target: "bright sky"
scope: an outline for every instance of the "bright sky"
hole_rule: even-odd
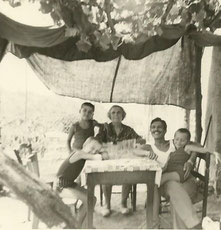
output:
[[[0,0],[0,12],[17,21],[24,24],[35,26],[53,26],[54,24],[53,20],[52,19],[49,14],[42,14],[40,10],[39,12],[40,5],[39,1],[35,1],[33,4],[31,1],[23,1],[22,5],[18,7],[12,8],[7,1]]]
[[[40,81],[29,65],[27,63],[25,59],[20,59],[9,53],[3,58],[3,59],[1,63],[0,64],[0,75],[1,77],[0,86],[3,90],[17,92],[25,92],[26,87],[26,83],[27,85],[28,91],[38,93],[36,94],[47,95],[52,94],[52,92],[46,88],[44,84]]]

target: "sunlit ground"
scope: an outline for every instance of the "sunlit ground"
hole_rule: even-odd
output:
[[[119,207],[120,203],[121,195],[119,194],[120,189],[119,185],[114,187],[114,191],[118,193],[112,195],[112,215],[106,219],[101,216],[101,209],[99,195],[99,187],[96,187],[97,204],[96,205],[94,215],[94,225],[98,230],[99,228],[106,229],[122,229],[126,228],[139,229],[146,229],[146,220],[145,222],[146,215],[144,207],[145,200],[146,194],[146,188],[142,185],[138,185],[137,200],[137,211],[127,216],[123,216],[119,211]],[[28,211],[27,206],[20,201],[15,198],[4,197],[0,197],[0,229],[31,229],[32,221],[27,221]],[[219,220],[220,216],[221,204],[221,200],[219,199],[217,200],[215,196],[210,196],[208,202],[207,216],[208,216],[214,220]],[[172,227],[171,222],[171,218],[169,213],[165,213],[160,216],[161,224],[161,228],[167,229]],[[201,202],[195,205],[196,210],[201,210]],[[40,223],[39,228],[44,229],[47,227],[42,223]],[[128,203],[130,207],[130,199],[128,199]],[[201,214],[199,211],[199,218]]]

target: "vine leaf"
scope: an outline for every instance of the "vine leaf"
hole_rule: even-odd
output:
[[[109,34],[106,33],[104,34],[100,37],[100,39],[99,43],[102,49],[105,50],[109,49],[109,44],[110,46],[111,40]]]
[[[80,39],[76,44],[79,50],[82,51],[86,53],[91,49],[92,45],[89,40],[85,39]]]
[[[111,43],[114,50],[117,50],[118,47],[121,39],[119,36],[113,35],[111,37]]]
[[[78,28],[66,28],[65,32],[65,36],[70,37],[74,37],[78,35],[79,35],[80,32]]]

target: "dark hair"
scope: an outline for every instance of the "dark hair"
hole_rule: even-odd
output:
[[[185,128],[181,128],[179,129],[174,133],[177,133],[178,132],[187,134],[187,137],[189,141],[191,138],[191,134],[189,130]]]
[[[158,117],[154,119],[151,121],[150,127],[154,122],[161,122],[165,130],[167,130],[167,125],[165,121]]]
[[[85,102],[81,105],[81,109],[84,107],[82,106],[87,106],[93,109],[93,112],[95,110],[95,106],[89,102]]]
[[[118,105],[113,105],[109,110],[107,114],[108,118],[111,119],[111,110],[114,108],[120,108],[122,111],[122,120],[126,117],[126,113],[124,109],[122,109],[124,108]]]

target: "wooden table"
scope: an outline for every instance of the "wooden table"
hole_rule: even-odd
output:
[[[152,228],[153,210],[153,197],[155,181],[159,183],[161,176],[161,169],[156,162],[151,160],[142,158],[143,159],[122,159],[118,160],[96,161],[87,161],[85,167],[84,171],[86,174],[86,181],[88,192],[88,206],[87,204],[88,212],[88,228],[93,228],[93,201],[94,191],[95,185],[100,184],[114,185],[133,184],[137,184],[142,183],[147,184],[148,188],[147,198],[146,213],[146,217],[147,229]]]

